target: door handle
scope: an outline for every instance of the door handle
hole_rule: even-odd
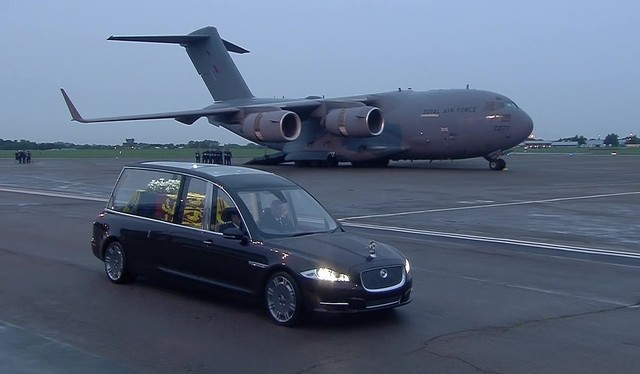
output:
[[[213,241],[209,239],[208,240],[204,240],[203,243],[207,246],[209,246],[213,244]]]

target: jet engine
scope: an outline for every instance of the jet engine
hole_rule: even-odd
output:
[[[276,142],[293,141],[297,139],[301,131],[301,121],[299,117],[296,113],[289,111],[269,111],[248,114],[242,123],[242,131],[245,137],[253,141],[260,142]]]
[[[384,126],[384,119],[382,111],[378,107],[364,106],[359,107],[354,107],[334,109],[329,111],[325,119],[325,127],[330,133],[347,137],[365,137],[376,136],[382,133]]]

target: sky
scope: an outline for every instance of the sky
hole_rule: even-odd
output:
[[[27,0],[5,2],[0,13],[0,43],[2,62],[0,72],[0,139],[45,142],[65,141],[80,144],[121,144],[128,137],[144,143],[184,143],[190,140],[214,139],[223,144],[247,144],[245,140],[222,128],[213,127],[203,118],[188,127],[171,119],[99,124],[72,123],[59,89],[64,87],[84,118],[200,109],[214,102],[181,46],[106,41],[110,35],[182,35],[205,26],[215,26],[223,38],[249,50],[249,54],[231,55],[255,97],[304,97],[312,94],[332,97],[391,91],[399,87],[420,90],[469,87],[497,92],[509,97],[533,118],[535,137],[550,140],[580,135],[592,138],[640,133],[638,110],[640,103],[640,29],[638,22],[640,2],[629,0],[592,1],[414,0],[377,1],[373,0],[278,1],[114,0],[100,2],[69,0]]]

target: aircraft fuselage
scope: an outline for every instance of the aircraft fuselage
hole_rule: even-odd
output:
[[[340,136],[328,132],[323,128],[322,117],[311,116],[303,122],[301,135],[293,142],[256,142],[284,152],[291,156],[286,161],[297,161],[296,155],[304,155],[304,159],[309,159],[309,155],[315,153],[318,160],[326,159],[328,153],[334,154],[337,161],[364,162],[383,159],[392,160],[421,160],[460,159],[496,155],[519,144],[531,134],[533,127],[532,119],[511,100],[503,95],[488,91],[469,89],[445,89],[441,90],[420,91],[406,90],[367,95],[367,104],[380,108],[384,116],[384,131],[378,136],[358,138]],[[224,126],[242,136],[242,130],[239,124],[221,121],[213,115],[209,120],[212,124]],[[347,102],[351,99],[361,101],[361,96],[339,98]],[[272,100],[254,99],[266,105]]]

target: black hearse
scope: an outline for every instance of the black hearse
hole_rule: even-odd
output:
[[[97,217],[93,225],[92,250],[96,257],[103,261],[108,278],[115,283],[127,283],[139,275],[150,276],[164,274],[181,277],[254,296],[263,300],[269,315],[277,325],[294,325],[305,311],[354,312],[392,308],[409,303],[411,299],[412,279],[409,262],[403,254],[391,246],[346,232],[307,191],[292,181],[275,174],[250,168],[180,162],[143,162],[129,165],[123,168],[106,207]]]

